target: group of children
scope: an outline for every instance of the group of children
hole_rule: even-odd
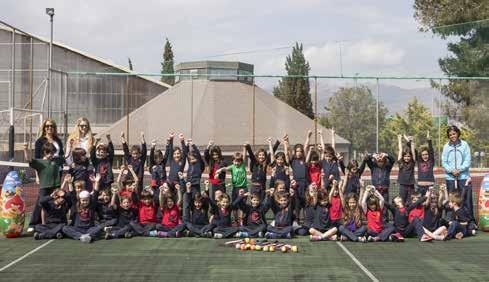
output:
[[[403,241],[405,237],[416,237],[421,241],[456,239],[475,234],[473,215],[463,207],[461,195],[456,190],[449,193],[444,184],[435,189],[433,148],[428,134],[428,147],[424,147],[417,153],[412,137],[405,137],[408,149],[403,149],[402,136],[399,136],[399,153],[397,161],[399,168],[398,182],[400,193],[389,204],[390,173],[396,161],[392,156],[382,153],[366,155],[360,163],[352,159],[345,165],[341,156],[335,152],[334,130],[331,144],[324,144],[322,132],[318,132],[320,143],[317,147],[309,146],[310,130],[304,144],[296,144],[289,153],[289,139],[287,135],[274,143],[268,138],[268,150],[262,149],[255,151],[246,142],[241,152],[234,153],[232,164],[226,164],[219,146],[210,141],[203,155],[192,141],[179,134],[180,147],[174,145],[175,133],[168,134],[165,152],[156,148],[156,141],[152,141],[147,167],[152,179],[147,187],[143,185],[147,152],[145,134],[141,133],[141,145],[129,147],[121,133],[125,162],[114,184],[113,168],[114,148],[108,134],[106,144],[97,140],[91,153],[79,148],[73,149],[70,156],[73,161],[67,173],[62,177],[63,157],[53,158],[54,146],[48,142],[42,149],[43,159],[31,159],[25,146],[25,157],[37,172],[42,191],[37,209],[41,211],[41,221],[34,226],[34,239],[45,239],[69,237],[87,243],[102,236],[106,239],[129,238],[134,236],[167,237],[191,236],[213,238],[246,237],[291,238],[297,235],[308,236],[315,241],[325,240],[376,241]],[[361,177],[367,165],[371,172],[372,185],[364,185]],[[231,174],[231,196],[226,192],[226,172]],[[266,218],[269,211],[273,212],[273,219]],[[208,179],[201,179],[204,172],[208,172]],[[415,178],[415,165],[418,170],[417,184]],[[279,144],[283,142],[283,150],[279,151]],[[267,176],[271,179],[267,188]],[[248,180],[248,169],[252,176]]]

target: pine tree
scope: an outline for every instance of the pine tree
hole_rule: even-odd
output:
[[[285,102],[310,118],[314,118],[314,115],[310,93],[310,86],[308,78],[298,77],[284,77],[274,89],[273,92],[274,96]],[[295,75],[302,76],[308,76],[310,68],[309,64],[306,60],[303,53],[303,45],[296,42],[296,45],[293,47],[292,54],[286,57],[285,68],[289,76]]]
[[[169,38],[166,38],[166,42],[164,48],[163,61],[161,64],[162,67],[161,74],[173,74],[174,72],[174,57],[172,49],[172,46],[168,39]],[[175,81],[175,77],[173,76],[162,76],[161,79],[162,82],[172,85],[174,85]]]

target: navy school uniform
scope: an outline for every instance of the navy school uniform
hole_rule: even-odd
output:
[[[192,149],[194,153],[196,156],[197,161],[193,164],[189,162],[187,172],[187,182],[191,182],[192,186],[192,195],[195,195],[196,192],[200,192],[200,184],[203,171],[204,172],[205,168],[205,164],[198,148],[195,144],[192,144]]]
[[[293,197],[290,197],[288,206],[282,209],[277,204],[273,199],[269,199],[271,208],[274,214],[274,225],[267,225],[267,232],[271,232],[276,234],[282,237],[287,237],[288,234],[292,235],[293,230],[294,212],[295,205],[295,201]]]
[[[185,227],[189,230],[191,235],[201,236],[208,232],[211,232],[215,226],[209,223],[208,211],[209,207],[208,202],[204,200],[201,209],[196,209],[194,205],[193,200],[192,193],[184,193],[184,203],[183,220]]]
[[[412,160],[408,163],[406,163],[402,160],[398,160],[399,168],[398,180],[397,180],[399,187],[399,194],[402,199],[404,203],[408,203],[410,199],[411,194],[414,192],[415,178],[414,176],[415,164],[414,160]]]
[[[216,233],[221,233],[224,239],[233,235],[238,231],[238,227],[232,227],[231,214],[232,210],[236,209],[235,203],[231,203],[231,205],[226,209],[222,209],[218,207],[216,202],[209,198],[209,202],[211,207],[211,213],[214,215],[212,224],[214,225],[213,232]]]
[[[372,184],[376,189],[383,197],[385,202],[388,203],[389,201],[389,197],[390,177],[391,171],[396,160],[391,156],[387,155],[385,163],[382,167],[379,167],[377,163],[370,154],[366,157],[365,161],[371,172],[371,178]],[[384,221],[388,223],[387,209],[384,209]]]
[[[360,183],[361,177],[365,169],[366,165],[366,161],[364,160],[363,160],[358,168],[357,172],[354,175],[353,173],[347,177],[347,181],[344,193],[345,196],[349,194],[350,193],[354,193],[358,195],[359,195],[360,189]],[[343,160],[339,160],[338,163],[341,170],[344,175],[346,175],[346,168],[344,164]]]
[[[290,164],[293,174],[293,178],[296,182],[296,191],[297,195],[295,196],[297,199],[297,207],[303,207],[305,204],[305,194],[307,186],[309,185],[307,169],[307,165],[304,159],[298,159],[293,157]]]
[[[433,232],[437,229],[442,226],[442,221],[443,207],[437,207],[433,209],[428,206],[424,208],[423,227],[424,227],[430,231]]]
[[[34,230],[39,233],[41,239],[51,239],[56,237],[56,234],[62,232],[63,227],[67,224],[67,214],[72,204],[70,192],[67,192],[64,197],[65,202],[59,207],[55,206],[54,199],[50,196],[46,196],[40,199],[40,206],[44,209],[46,213],[46,217],[45,224],[38,224],[34,226]]]
[[[169,138],[166,148],[167,161],[166,162],[170,167],[168,175],[168,182],[173,189],[175,184],[179,183],[179,179],[178,172],[183,172],[187,160],[188,148],[183,140],[181,140],[181,152],[182,152],[180,160],[178,162],[173,159],[173,154],[174,150],[173,143],[173,138]]]
[[[138,210],[134,208],[131,207],[127,209],[123,209],[120,205],[117,209],[118,218],[117,223],[110,231],[110,235],[115,238],[119,238],[124,236],[127,232],[133,232],[132,224],[130,223],[136,223],[138,219]]]
[[[421,152],[416,152],[417,157],[416,161],[418,170],[418,181],[431,182],[435,183],[434,170],[435,159],[434,155],[434,151],[433,147],[432,140],[428,140],[428,148],[429,156],[428,161],[423,161],[422,157]],[[418,185],[417,190],[423,195],[428,191],[429,186]]]
[[[149,185],[153,188],[157,188],[167,181],[167,177],[166,166],[168,155],[168,150],[165,150],[162,161],[159,165],[155,161],[155,149],[153,146],[150,150],[149,165],[149,171],[151,175],[151,185]]]
[[[410,211],[415,208],[419,205],[423,203],[426,199],[425,197],[420,197],[417,202],[410,204],[406,207],[402,209],[397,208],[392,205],[385,203],[385,206],[389,209],[393,216],[394,222],[394,226],[397,232],[399,232],[403,237],[407,237],[415,234],[420,240],[424,233],[423,227],[422,220],[415,216],[411,223],[408,219]]]
[[[72,208],[72,226],[64,226],[62,230],[64,234],[73,239],[79,240],[82,235],[87,234],[93,238],[97,237],[101,232],[104,226],[96,223],[96,209],[98,197],[98,191],[94,190],[91,195],[90,203],[87,209],[78,209],[76,201],[76,197],[75,193],[72,193],[72,200],[73,203]]]
[[[259,163],[249,144],[246,147],[247,152],[250,162],[250,168],[252,173],[251,178],[252,185],[249,193],[259,193],[261,198],[264,199],[265,197],[265,193],[267,177],[267,168],[270,161],[270,153],[274,153],[277,149],[280,144],[281,143],[277,140],[273,146],[273,152],[265,153],[265,161],[263,164]]]
[[[226,175],[226,171],[224,170],[218,175],[216,177],[215,173],[217,170],[228,166],[222,159],[216,162],[211,158],[209,148],[206,148],[204,152],[204,157],[205,161],[209,168],[209,176],[210,188],[209,195],[211,199],[214,199],[214,195],[217,190],[221,190],[224,194],[226,192],[225,183]]]
[[[123,143],[123,148],[124,154],[127,164],[132,166],[134,171],[139,179],[138,184],[138,194],[140,194],[143,188],[144,176],[144,167],[146,160],[147,154],[147,150],[146,143],[142,143],[140,148],[141,153],[139,159],[134,159],[131,154],[128,147],[127,143]]]
[[[324,159],[321,162],[322,170],[324,174],[322,180],[325,185],[325,187],[329,187],[332,183],[332,180],[329,179],[330,175],[332,175],[334,180],[340,181],[339,165],[337,160],[333,160],[329,161]]]
[[[96,209],[98,217],[98,222],[104,226],[105,227],[109,226],[113,226],[117,224],[117,207],[111,205],[110,201],[107,203],[103,203],[102,201],[98,201],[97,203],[97,207]]]
[[[285,183],[286,190],[290,189],[290,176],[286,173],[286,169],[287,169],[285,165],[279,166],[280,165],[275,165],[273,169],[274,169],[274,172],[272,173],[269,186],[272,187],[276,186],[275,185],[275,182],[278,180],[284,181]]]
[[[264,233],[267,230],[266,213],[269,209],[269,197],[265,198],[257,207],[254,207],[250,204],[246,202],[246,198],[242,196],[238,196],[235,202],[244,213],[244,226],[240,226],[240,231],[247,232],[250,237],[258,237],[260,232]]]
[[[468,225],[471,220],[471,216],[470,214],[465,207],[464,208],[463,206],[458,209],[453,211],[453,212],[451,216],[451,221],[449,222],[448,233],[447,238],[454,238],[456,234],[460,232],[463,233],[464,237],[470,235],[469,232]]]
[[[111,187],[112,183],[114,182],[113,169],[114,147],[112,142],[109,142],[107,146],[107,157],[103,159],[98,159],[96,156],[96,150],[95,146],[92,146],[90,157],[93,166],[96,173],[100,174],[101,178],[99,184],[99,190],[107,189]]]
[[[87,158],[87,161],[82,164],[77,164],[73,163],[71,167],[69,168],[68,172],[73,178],[73,182],[81,180],[85,182],[85,189],[90,192],[92,192],[93,186],[91,181],[90,180],[90,176],[94,174],[94,172],[89,166],[89,162]]]
[[[309,234],[309,228],[313,228],[321,232],[325,232],[333,227],[330,218],[329,207],[330,207],[329,203],[327,206],[322,206],[318,204],[314,205],[310,205],[306,207],[304,212],[305,214],[304,224],[302,226],[298,231],[298,235],[305,235]]]

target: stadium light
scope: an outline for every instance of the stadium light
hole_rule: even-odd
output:
[[[50,106],[51,88],[52,68],[52,55],[53,35],[53,18],[55,14],[55,12],[54,8],[46,8],[46,13],[50,18],[50,35],[49,56],[49,65],[47,83],[47,87],[48,91],[47,95],[48,115],[48,117],[51,117],[51,104]]]

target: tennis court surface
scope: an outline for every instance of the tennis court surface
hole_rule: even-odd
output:
[[[239,281],[328,280],[371,281],[443,281],[488,281],[487,263],[489,259],[489,233],[480,233],[475,237],[445,242],[422,243],[412,238],[403,243],[394,243],[310,242],[305,236],[288,241],[299,246],[299,253],[267,253],[260,251],[242,251],[223,245],[227,240],[188,238],[169,239],[143,238],[121,239],[108,241],[100,240],[88,245],[69,239],[46,241],[36,241],[29,237],[13,239],[0,239],[0,281],[42,281],[47,280],[82,281],[187,281],[191,280],[208,281]]]

